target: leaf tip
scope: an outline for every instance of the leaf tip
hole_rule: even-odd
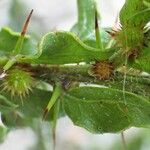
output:
[[[95,10],[95,29],[96,31],[99,27],[98,22],[98,15],[97,17],[98,13],[97,15],[97,10]]]
[[[32,9],[27,17],[27,18],[23,27],[21,34],[21,36],[25,36],[26,32],[27,32],[27,28],[29,24],[31,17],[33,13],[33,9]]]

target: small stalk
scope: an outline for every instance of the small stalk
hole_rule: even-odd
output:
[[[126,146],[125,135],[124,137],[124,132],[122,130],[121,134],[121,138],[122,142],[123,150],[127,150]]]
[[[52,95],[48,104],[44,112],[43,117],[43,121],[45,119],[48,113],[51,109],[57,100],[61,93],[61,84],[58,82],[57,82],[54,88]]]
[[[22,48],[24,40],[25,35],[27,31],[28,26],[33,12],[33,9],[32,9],[29,15],[28,15],[26,20],[24,24],[21,32],[21,36],[19,38],[13,51],[13,52],[15,55],[19,54]]]
[[[54,110],[53,114],[54,112],[53,117],[52,128],[53,140],[54,150],[55,150],[56,146],[56,131],[57,121],[59,113],[60,107],[60,100],[58,100],[54,106]]]
[[[9,60],[8,61],[3,68],[4,72],[6,71],[14,65],[17,61],[18,60],[22,57],[19,55],[23,45],[25,34],[26,34],[28,25],[33,12],[33,9],[32,9],[26,20],[21,33],[21,36],[19,37],[14,49],[13,52],[14,57]]]
[[[103,45],[101,39],[100,33],[99,29],[98,18],[97,10],[95,8],[95,34],[96,40],[97,48],[100,48],[102,50],[103,49]]]

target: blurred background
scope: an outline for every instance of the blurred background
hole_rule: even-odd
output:
[[[26,16],[27,16],[31,9],[34,9],[34,13],[31,20],[28,33],[29,32],[32,37],[38,40],[46,33],[50,31],[59,30],[69,30],[74,25],[77,20],[77,11],[76,0],[13,0],[0,0],[0,28],[4,26],[9,26],[15,31],[20,31]],[[91,134],[87,131],[79,127],[72,125],[74,124],[67,117],[59,119],[57,128],[56,139],[56,150],[122,150],[121,138],[120,134],[109,134],[95,135]],[[10,132],[8,134],[4,142],[0,144],[0,150],[52,150],[52,141],[51,137],[52,135],[49,123],[44,123],[36,119],[32,127],[25,128],[21,129],[14,129]],[[100,12],[101,16],[101,27],[109,27],[114,26],[115,22],[119,12],[125,1],[126,0],[97,0],[98,4],[98,8]],[[125,131],[125,136],[128,147],[129,150],[150,150],[150,131],[147,129],[142,129],[132,128]]]

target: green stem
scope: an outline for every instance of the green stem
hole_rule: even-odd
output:
[[[33,12],[33,9],[32,9],[27,17],[25,22],[23,26],[21,34],[19,38],[13,51],[14,55],[20,54],[20,52],[22,48],[25,36],[25,35],[27,31],[28,26]]]
[[[20,54],[20,52],[22,49],[23,44],[24,40],[24,36],[21,35],[18,40],[13,51],[14,56],[15,55]]]
[[[113,81],[119,81],[117,82],[123,81],[124,75],[124,73],[118,72],[117,71],[113,77],[109,80],[101,80],[94,78],[89,73],[91,69],[92,65],[87,64],[87,65],[65,66],[56,66],[54,65],[46,67],[42,66],[32,66],[31,71],[36,73],[37,72],[38,72],[37,77],[43,77],[40,75],[44,74],[43,79],[57,79],[62,76],[67,77],[70,79],[74,79],[80,82],[81,81],[85,82],[88,77],[90,79],[86,81],[89,82],[93,82],[93,79],[96,81],[94,82],[105,83]],[[138,83],[148,84],[149,86],[150,82],[150,78],[149,77],[141,76],[136,76],[128,75],[127,73],[127,81],[131,81],[136,83],[138,80]]]
[[[19,55],[21,50],[22,50],[23,45],[24,41],[25,35],[26,34],[28,25],[31,18],[31,16],[33,12],[33,11],[32,9],[26,20],[24,25],[20,36],[17,41],[17,42],[13,51],[13,55],[14,57],[12,59],[8,60],[8,61],[4,67],[3,66],[4,71],[6,71],[14,65],[14,64],[23,56]]]
[[[95,7],[95,37],[96,37],[96,44],[97,44],[97,48],[101,49],[102,50],[103,49],[103,45],[101,39],[100,31],[99,31],[98,16],[97,16],[97,11]],[[95,6],[96,7],[96,6]]]
[[[54,108],[54,112],[53,117],[52,128],[53,136],[54,148],[55,150],[56,144],[56,129],[57,121],[59,113],[60,105],[60,100],[59,100],[55,103]]]
[[[101,80],[89,74],[91,67],[91,65],[77,65],[75,66],[50,66],[46,67],[42,66],[31,66],[30,70],[35,74],[35,77],[53,84],[53,82],[60,80],[63,83],[65,83],[69,81],[74,82],[96,84],[106,86],[111,88],[115,88],[121,90],[122,90],[122,86],[124,77],[124,74],[122,73],[117,72],[108,80]],[[135,93],[141,95],[145,96],[149,96],[149,92],[150,78],[148,77],[126,75],[126,91]],[[145,91],[143,94],[143,90]]]

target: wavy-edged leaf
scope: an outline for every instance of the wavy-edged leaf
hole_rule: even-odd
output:
[[[78,22],[73,26],[74,27],[70,30],[75,33],[79,36],[81,40],[85,42],[86,44],[93,45],[92,43],[95,42],[95,36],[94,32],[95,28],[95,12],[96,7],[95,7],[96,5],[94,0],[77,0],[78,12]]]
[[[0,32],[0,52],[5,55],[11,55],[13,50],[14,49],[18,39],[20,36],[21,35],[17,32],[12,31],[10,28],[2,28]],[[36,54],[36,48],[35,43],[31,40],[29,36],[25,36],[24,42],[23,45],[21,52],[21,54],[26,55],[32,55]]]
[[[80,88],[78,88],[68,91],[64,97],[64,107],[67,114],[75,124],[81,127],[83,127],[93,133],[94,133],[117,132],[123,130],[132,126],[141,127],[150,127],[150,102],[143,98],[137,95],[127,92],[123,93],[122,91],[113,89],[106,88],[90,87],[79,87]],[[125,101],[124,98],[124,93],[125,95]]]
[[[39,46],[40,51],[42,51],[42,55],[37,59],[32,61],[35,63],[42,64],[66,64],[73,63],[88,62],[96,60],[102,60],[109,59],[110,56],[114,53],[114,49],[108,49],[104,51],[90,47],[84,44],[76,35],[69,32],[53,32],[46,34],[42,39]]]

